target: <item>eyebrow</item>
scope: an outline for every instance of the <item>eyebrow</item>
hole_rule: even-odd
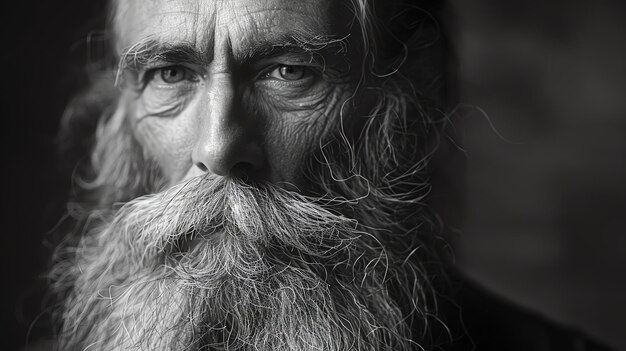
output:
[[[159,62],[185,62],[193,64],[204,64],[206,61],[201,52],[190,43],[183,42],[171,44],[160,41],[152,37],[146,37],[124,50],[120,56],[118,63],[116,78],[116,86],[124,73],[130,71],[136,72],[146,67]]]
[[[146,37],[124,50],[120,56],[116,78],[117,83],[125,71],[138,71],[158,62],[187,63],[206,66],[212,61],[212,52],[203,52],[193,44],[188,42],[168,43],[152,37]],[[318,35],[312,36],[299,33],[290,33],[255,42],[253,45],[244,47],[234,58],[243,63],[249,62],[261,58],[276,56],[287,53],[306,54],[320,53],[322,57],[333,56],[346,56],[348,51],[348,35],[340,37],[325,35]]]
[[[269,57],[287,52],[298,52],[309,53],[320,52],[325,54],[340,55],[346,55],[348,50],[348,39],[349,35],[342,37],[338,37],[326,35],[317,35],[311,36],[298,33],[294,34],[283,35],[257,42],[250,46],[245,48],[241,56],[241,61],[246,61],[261,57]]]

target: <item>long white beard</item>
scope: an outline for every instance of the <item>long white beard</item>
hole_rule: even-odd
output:
[[[268,185],[248,185],[232,180],[205,178],[193,179],[155,195],[144,196],[126,204],[83,237],[72,259],[61,262],[53,269],[58,286],[69,290],[62,313],[63,324],[59,344],[61,350],[116,350],[129,349],[152,350],[205,350],[209,349],[248,350],[408,350],[414,348],[416,335],[411,335],[413,314],[424,314],[423,287],[410,260],[390,252],[380,243],[376,228],[370,228],[368,234],[353,220],[340,215],[336,203],[308,198]],[[405,303],[398,303],[397,295],[404,299]]]

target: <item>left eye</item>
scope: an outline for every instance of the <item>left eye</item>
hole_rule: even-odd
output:
[[[304,66],[292,65],[279,65],[267,73],[266,77],[289,81],[294,81],[302,79],[306,77],[310,73],[308,68]]]

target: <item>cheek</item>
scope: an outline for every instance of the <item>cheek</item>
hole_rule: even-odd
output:
[[[171,182],[182,179],[188,170],[191,164],[190,158],[192,145],[188,130],[175,119],[162,118],[156,117],[147,117],[137,122],[134,129],[137,139],[144,149],[146,155],[157,162],[167,179]]]
[[[311,156],[323,146],[329,138],[335,137],[340,127],[341,115],[340,111],[345,100],[349,98],[348,89],[336,88],[333,92],[326,95],[324,99],[301,110],[297,109],[282,110],[275,107],[270,107],[265,128],[265,149],[269,165],[279,175],[281,180],[297,183],[303,179],[303,173],[307,168]],[[349,115],[349,111],[344,111],[345,116]]]
[[[191,165],[191,151],[195,134],[195,129],[188,118],[180,118],[186,115],[187,108],[192,104],[198,84],[190,82],[183,82],[174,87],[160,86],[156,83],[148,84],[139,95],[129,94],[130,107],[133,129],[138,142],[142,145],[146,157],[156,161],[167,180],[172,183],[184,178]]]

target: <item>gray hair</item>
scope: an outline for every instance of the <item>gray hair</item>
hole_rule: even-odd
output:
[[[442,237],[443,227],[430,205],[428,198],[431,192],[432,159],[440,144],[442,133],[448,122],[446,64],[447,45],[438,20],[441,2],[423,1],[424,6],[408,5],[402,1],[346,0],[354,14],[358,44],[354,49],[363,52],[359,78],[351,103],[355,118],[341,118],[340,124],[310,157],[308,168],[302,173],[319,187],[312,190],[321,198],[343,199],[346,217],[358,219],[358,230],[365,232],[376,230],[390,234],[384,243],[394,255],[393,263],[410,262],[411,271],[404,279],[392,283],[399,305],[419,309],[422,325],[412,327],[421,334],[413,336],[427,344],[429,324],[435,322],[437,311],[435,279],[444,275],[449,256],[448,246]],[[69,105],[63,120],[69,141],[79,120],[96,118],[95,127],[88,131],[92,146],[89,158],[77,180],[78,200],[84,204],[76,220],[87,222],[95,209],[109,210],[115,202],[128,202],[137,197],[163,189],[158,169],[143,152],[131,132],[123,105],[118,101],[119,93],[114,86],[112,68],[103,74],[93,75],[92,85]],[[67,283],[57,284],[59,296],[67,296]],[[71,250],[59,250],[58,255],[71,254]],[[114,12],[116,2],[112,0],[110,13]],[[69,246],[77,246],[78,237]],[[356,132],[346,134],[350,128]],[[111,24],[116,20],[110,16]]]

